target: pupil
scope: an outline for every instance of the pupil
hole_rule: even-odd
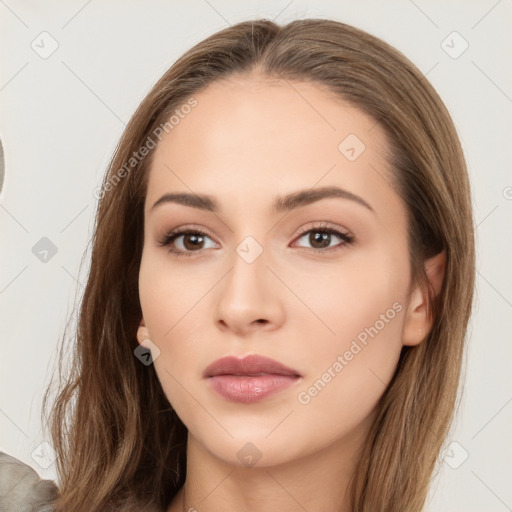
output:
[[[188,249],[197,249],[203,241],[203,237],[204,236],[200,235],[189,234],[184,236],[184,246]]]
[[[331,235],[329,233],[313,232],[310,236],[310,242],[313,247],[318,248],[323,248],[328,247],[330,243],[330,239]],[[318,244],[320,245],[315,245]]]

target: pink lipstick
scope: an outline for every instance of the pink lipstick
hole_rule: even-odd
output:
[[[219,359],[208,366],[204,372],[204,376],[215,391],[226,399],[236,402],[245,403],[252,403],[263,399],[288,387],[301,380],[301,375],[295,370],[287,367],[276,361],[260,355],[250,355],[242,358],[230,356]]]

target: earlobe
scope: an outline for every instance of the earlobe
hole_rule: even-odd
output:
[[[139,324],[137,331],[137,339],[139,344],[147,348],[150,348],[148,343],[150,339],[149,331],[145,324],[145,322],[143,318]]]
[[[436,296],[441,292],[444,279],[446,262],[446,254],[444,251],[425,261],[424,267],[428,282],[424,282],[418,283],[416,287],[412,292],[408,303],[402,335],[403,345],[414,346],[422,342],[427,336],[432,326],[434,318],[433,318],[430,300],[429,287]]]

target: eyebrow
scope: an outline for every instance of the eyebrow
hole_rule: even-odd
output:
[[[327,187],[306,189],[294,192],[284,196],[278,196],[274,202],[272,208],[275,213],[279,213],[303,207],[323,199],[332,198],[339,198],[353,201],[371,211],[375,211],[364,199],[359,196],[341,188],[333,186]],[[167,203],[175,203],[211,212],[219,212],[220,209],[219,204],[215,198],[208,195],[192,193],[179,192],[177,193],[166,193],[153,204],[151,211],[160,205]]]

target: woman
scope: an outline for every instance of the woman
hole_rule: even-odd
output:
[[[454,411],[474,281],[474,245],[470,193],[463,155],[450,116],[435,91],[413,64],[386,43],[356,28],[329,20],[296,20],[282,27],[265,19],[236,24],[202,41],[180,58],[162,77],[140,105],[123,134],[100,190],[90,272],[80,311],[74,364],[51,410],[52,441],[57,452],[60,494],[54,504],[57,511],[160,510],[239,510],[420,511]]]

